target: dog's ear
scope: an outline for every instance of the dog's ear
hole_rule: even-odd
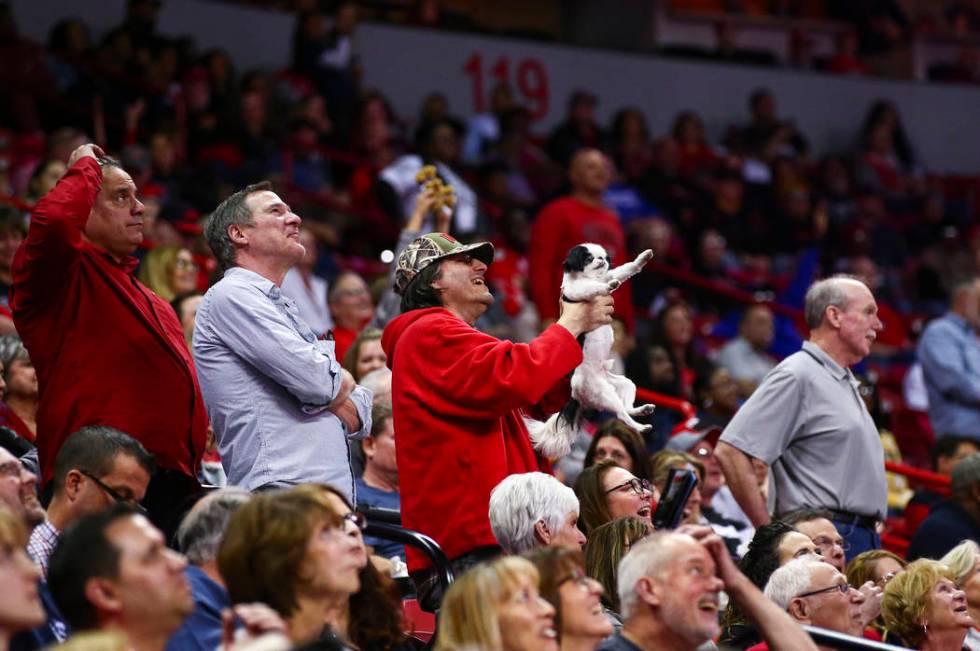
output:
[[[582,245],[577,245],[570,250],[566,259],[563,265],[563,270],[565,273],[582,272],[590,262],[594,259],[592,254],[586,246]]]

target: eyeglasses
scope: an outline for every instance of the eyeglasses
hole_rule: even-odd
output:
[[[648,480],[636,478],[635,477],[604,492],[608,494],[622,489],[628,487],[637,495],[642,495],[646,493],[652,494],[652,485]]]
[[[845,552],[849,551],[850,547],[849,543],[845,540],[842,539],[838,541],[832,540],[829,538],[821,536],[812,540],[814,544],[822,554],[826,556],[825,550],[828,551],[834,546],[838,547]]]
[[[79,472],[91,480],[117,503],[126,503],[133,507],[140,513],[145,515],[148,510],[132,498],[126,498],[121,495],[114,489],[106,484],[98,478],[88,471],[79,469]]]
[[[801,598],[815,595],[836,590],[843,594],[847,594],[851,588],[850,584],[845,583],[841,584],[838,584],[818,590],[812,591],[798,595]]]
[[[197,269],[198,265],[192,260],[187,260],[178,258],[175,263],[175,268],[180,269]]]
[[[346,525],[348,522],[352,524],[360,531],[364,531],[367,525],[367,520],[363,513],[353,511],[342,517],[343,523],[342,527],[346,529]]]
[[[886,574],[875,581],[876,586],[884,588],[890,580],[903,571],[903,569],[900,569],[895,571]]]
[[[577,568],[571,570],[569,574],[562,578],[557,583],[557,587],[559,587],[565,583],[571,581],[573,581],[583,588],[589,588],[593,579],[585,574],[581,569]]]

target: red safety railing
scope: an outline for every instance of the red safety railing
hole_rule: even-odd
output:
[[[638,401],[651,403],[659,407],[663,407],[677,411],[681,413],[685,420],[695,417],[696,413],[696,409],[693,404],[685,400],[675,397],[662,394],[638,387],[636,391]]]
[[[926,487],[942,495],[949,495],[951,492],[951,484],[950,477],[932,472],[909,466],[892,462],[886,461],[885,466],[886,470],[906,477],[913,483]]]

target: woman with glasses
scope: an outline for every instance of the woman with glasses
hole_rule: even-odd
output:
[[[360,570],[360,589],[347,598],[337,600],[328,612],[326,621],[331,635],[344,648],[367,651],[387,651],[406,650],[414,648],[411,642],[401,630],[401,605],[393,582],[380,571],[373,562],[369,562]],[[360,533],[367,523],[362,513],[354,512],[344,496],[331,486],[316,484],[305,484],[291,490],[296,493],[307,495],[336,510],[348,525],[349,530],[358,532],[357,536],[361,549],[367,553]]]
[[[892,643],[897,642],[920,651],[961,651],[966,637],[974,625],[964,592],[956,587],[953,574],[946,566],[934,560],[920,559],[908,565],[905,570],[891,579],[885,587],[882,609],[882,615],[887,630],[886,641]]]
[[[606,459],[584,470],[575,483],[575,491],[580,503],[579,525],[588,538],[591,530],[618,517],[634,516],[651,524],[652,503],[656,496],[652,486],[648,480],[638,478],[611,460]]]
[[[627,554],[633,545],[653,531],[652,525],[647,521],[632,517],[622,517],[597,527],[590,533],[585,550],[587,574],[597,580],[604,589],[604,593],[600,596],[606,615],[617,629],[622,626],[618,593],[618,568],[620,560]]]
[[[288,637],[298,647],[332,634],[325,615],[361,589],[361,572],[368,562],[357,519],[345,509],[343,500],[334,496],[326,497],[306,486],[286,491],[257,494],[234,512],[218,552],[218,564],[232,603],[263,602],[275,610],[286,620]]]
[[[858,588],[868,594],[868,587],[873,585],[879,591],[883,590],[888,582],[896,575],[904,570],[908,563],[900,557],[886,550],[870,550],[856,556],[846,565],[845,572],[849,584]],[[867,625],[879,634],[884,634],[884,623],[879,614],[876,615],[872,612],[867,612],[865,616],[874,618]]]
[[[20,519],[4,507],[0,507],[0,586],[4,586],[0,593],[0,651],[7,651],[11,636],[20,631],[29,630],[41,625],[46,620],[38,593],[37,583],[41,576],[40,570],[27,555],[24,550],[29,536]]]
[[[965,645],[971,651],[980,651],[980,547],[974,540],[965,540],[950,551],[939,561],[952,571],[956,587],[965,593],[969,613],[974,621],[974,626],[968,632]]]
[[[540,576],[540,594],[556,609],[555,624],[558,636],[560,651],[594,651],[601,641],[613,633],[613,625],[605,614],[601,599],[604,592],[603,586],[584,572],[584,558],[580,551],[556,547],[546,547],[529,552],[526,557],[536,566]]]
[[[449,588],[441,605],[439,629],[436,651],[467,651],[476,649],[490,651],[558,651],[557,632],[555,625],[555,608],[539,594],[539,572],[531,562],[522,557],[508,556],[497,560],[477,565],[458,578]]]
[[[187,249],[176,245],[167,245],[154,248],[144,257],[140,267],[139,277],[140,281],[160,297],[169,302],[173,300],[177,295],[197,290],[198,268],[191,252]]]

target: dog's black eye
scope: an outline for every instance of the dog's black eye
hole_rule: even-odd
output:
[[[590,254],[586,254],[586,264],[590,263],[595,258]]]

